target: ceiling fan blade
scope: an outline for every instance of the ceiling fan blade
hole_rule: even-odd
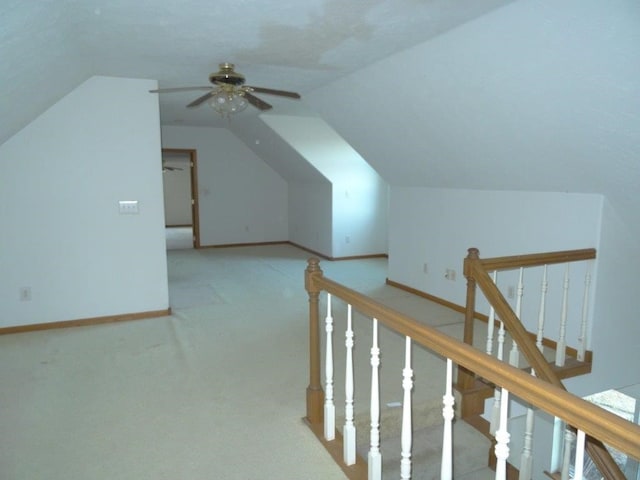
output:
[[[260,110],[264,111],[269,110],[273,107],[271,105],[257,97],[248,92],[245,92],[244,95],[248,102]]]
[[[278,90],[267,88],[251,86],[246,87],[251,89],[255,92],[288,97],[291,98],[299,99],[302,97],[297,93],[288,91]]]
[[[183,87],[171,88],[167,88],[152,90],[148,91],[151,93],[169,93],[185,91],[205,90],[209,90],[213,87],[209,86],[199,86],[197,87]]]
[[[208,100],[214,93],[214,89],[209,89],[210,91],[204,95],[203,95],[195,100],[188,104],[187,107],[190,108],[196,107]]]

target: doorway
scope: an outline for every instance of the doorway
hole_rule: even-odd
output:
[[[193,149],[184,149],[162,148],[163,185],[165,208],[165,223],[167,239],[167,249],[188,248],[200,248],[197,166],[197,151]]]

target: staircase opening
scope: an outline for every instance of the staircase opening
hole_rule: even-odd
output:
[[[617,389],[610,389],[583,397],[586,400],[631,422],[639,424],[640,408],[640,384]],[[626,479],[640,480],[640,475],[638,461],[628,456],[623,452],[613,448],[607,447],[611,455],[625,475]],[[564,445],[562,433],[565,427],[563,422],[556,422],[553,446],[553,450],[558,457],[562,456]],[[587,456],[584,461],[583,479],[588,480],[602,480],[602,476],[591,459]],[[574,479],[574,469],[573,463],[569,470],[569,477]],[[575,458],[575,445],[571,446],[571,458]]]
[[[568,445],[562,452],[562,471],[543,472],[551,478],[569,478],[569,467],[575,463],[575,478],[591,478],[583,476],[583,458],[590,455],[606,479],[638,478],[624,475],[628,463],[619,466],[608,451],[609,446],[640,460],[640,426],[567,391],[560,379],[588,372],[557,373],[558,362],[572,358],[581,363],[587,363],[588,351],[567,346],[563,327],[558,341],[554,341],[555,361],[549,362],[538,348],[547,346],[542,328],[535,333],[526,330],[517,314],[520,308],[513,311],[488,272],[504,268],[520,268],[595,259],[595,250],[591,249],[479,259],[476,249],[470,249],[470,256],[465,260],[464,271],[469,286],[465,319],[464,342],[325,277],[316,257],[309,259],[304,283],[309,297],[309,384],[306,391],[307,414],[305,421],[350,479],[381,479],[383,467],[391,463],[394,476],[399,470],[402,479],[411,479],[413,467],[422,473],[426,468],[416,462],[440,442],[430,440],[426,449],[419,446],[415,422],[424,418],[416,401],[420,384],[418,380],[429,371],[427,385],[444,385],[441,405],[442,439],[439,458],[427,463],[439,467],[442,479],[452,479],[452,470],[460,471],[453,463],[457,457],[452,439],[453,417],[457,417],[493,437],[488,460],[496,479],[533,478],[532,444],[536,412],[543,413],[546,418],[561,418],[570,428],[561,428]],[[526,365],[520,364],[518,355],[503,361],[500,347],[496,358],[476,346],[466,326],[475,320],[475,291],[477,286],[487,298],[493,311],[488,314],[487,325],[493,325],[496,318],[525,357]],[[381,407],[397,399],[397,385],[391,397],[381,386],[391,384],[380,380],[395,374],[395,383],[402,371],[401,418],[387,416]],[[370,378],[370,394],[361,394],[369,403],[360,410],[362,397],[356,393],[354,378]],[[564,267],[561,317],[565,317],[569,280],[569,267]],[[486,413],[484,387],[494,389],[490,421],[479,417]],[[390,426],[395,426],[394,457],[383,446]],[[512,416],[509,411],[511,399],[528,406],[525,415]],[[364,431],[368,448],[367,460],[358,447],[358,432]],[[516,427],[520,444],[512,453],[510,426]],[[335,329],[344,332],[344,350],[333,339]],[[542,441],[541,459],[545,464],[551,442]],[[441,365],[434,367],[422,352],[431,352]],[[575,460],[568,458],[573,444],[577,446]],[[457,366],[458,380],[454,384],[452,364]],[[388,349],[393,342],[402,343],[404,348]],[[462,401],[456,402],[451,387],[455,388]],[[582,305],[587,305],[588,292],[585,288]],[[339,404],[344,406],[344,414],[336,415]],[[365,348],[354,349],[355,342],[361,345],[364,339]],[[518,292],[523,290],[521,269]],[[390,338],[379,337],[379,332],[391,334]],[[526,421],[512,426],[516,418]],[[321,322],[321,304],[326,316]],[[498,331],[499,346],[504,335]],[[550,429],[540,429],[539,433],[550,433]],[[585,286],[591,284],[587,273]],[[587,318],[586,308],[580,318]],[[544,299],[548,289],[542,288]],[[586,343],[583,335],[579,344]]]

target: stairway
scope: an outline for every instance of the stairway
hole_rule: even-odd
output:
[[[614,418],[601,414],[594,417],[585,401],[571,396],[562,387],[561,379],[589,373],[591,359],[581,362],[571,360],[586,357],[582,340],[579,355],[571,355],[563,334],[557,344],[543,337],[541,326],[536,337],[527,331],[483,267],[465,261],[465,274],[469,280],[463,339],[462,343],[451,337],[446,324],[428,325],[324,277],[316,259],[310,259],[305,278],[305,285],[309,294],[310,356],[310,381],[307,390],[307,421],[336,461],[341,462],[342,438],[337,435],[335,444],[324,441],[321,430],[324,398],[321,380],[321,351],[319,294],[323,289],[349,306],[345,343],[348,362],[342,362],[341,349],[332,350],[333,317],[344,318],[330,308],[326,318],[327,374],[328,409],[346,403],[346,410],[354,413],[358,439],[349,435],[346,450],[351,458],[355,444],[360,456],[356,464],[341,465],[351,479],[367,479],[366,457],[369,447],[370,420],[364,411],[369,406],[366,380],[364,389],[354,389],[354,380],[371,378],[371,407],[375,412],[381,404],[380,448],[383,460],[382,469],[388,477],[397,477],[408,464],[400,460],[400,451],[411,452],[412,478],[438,478],[442,443],[442,390],[452,384],[450,368],[444,381],[443,357],[465,369],[458,371],[457,386],[462,395],[455,404],[460,410],[453,437],[454,450],[463,453],[455,461],[455,478],[493,476],[485,467],[492,451],[487,422],[482,416],[485,410],[485,400],[493,395],[493,382],[527,402],[566,421],[598,438],[605,438],[622,450],[634,454],[622,438],[633,437],[635,432]],[[474,336],[476,282],[480,286],[513,343],[507,356],[513,361],[515,355],[524,356],[537,371],[535,377],[484,354],[477,344],[494,342],[493,336]],[[588,436],[587,451],[612,478],[621,478],[601,442]],[[513,469],[505,468],[505,459],[509,450],[509,436],[501,425],[499,445],[501,456],[498,468],[502,477],[512,478]],[[552,262],[567,261],[567,257],[593,258],[594,252],[553,252],[543,258]],[[544,355],[552,342],[569,363],[560,370]],[[495,259],[487,264],[505,263],[513,268],[513,261],[540,262],[543,256],[536,254]],[[400,438],[402,408],[393,409],[400,396],[412,412],[411,428],[405,420],[404,437]],[[524,447],[513,451],[514,456],[531,451],[532,414],[528,413]],[[345,385],[347,399],[341,398],[340,390],[333,391],[332,385]],[[352,330],[351,307],[364,318],[355,320]],[[378,321],[383,323],[379,340],[376,333],[372,344],[371,332],[377,332]],[[502,353],[503,329],[498,334],[498,353]],[[354,334],[364,346],[354,350]],[[346,375],[340,378],[343,368],[334,369],[334,365],[346,365]],[[522,292],[522,267],[517,291]],[[403,343],[405,348],[388,348],[395,343]],[[489,314],[487,325],[494,326],[493,316]],[[381,369],[379,361],[381,350],[384,358]],[[409,471],[403,471],[402,478],[409,478]],[[343,422],[337,419],[338,430]],[[565,287],[569,283],[565,272]],[[616,436],[609,434],[615,428]]]
[[[412,472],[412,480],[423,480],[440,479],[443,430],[442,401],[438,399],[413,406]],[[491,447],[491,441],[465,421],[457,420],[453,426],[454,459],[453,472],[456,480],[487,479],[495,479],[495,472],[488,467],[488,452]],[[383,460],[383,478],[399,478],[400,473],[402,408],[398,406],[387,406],[381,409],[380,424],[380,448]],[[354,421],[357,433],[357,454],[366,462],[369,448],[370,420],[367,412],[355,416]],[[336,421],[337,429],[341,432],[345,417],[338,417]]]
[[[463,421],[456,421],[453,426],[454,455],[453,474],[456,479],[470,479],[495,478],[495,473],[487,467],[487,452],[490,447],[490,441],[467,423]],[[419,429],[414,431],[412,449],[412,480],[423,480],[440,479],[440,475],[443,427],[442,423]],[[381,443],[381,450],[383,454],[383,478],[398,478],[400,470],[400,437],[385,438]],[[366,458],[366,448],[361,454]]]

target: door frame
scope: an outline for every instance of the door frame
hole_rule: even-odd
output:
[[[183,154],[189,156],[190,170],[191,205],[192,213],[193,245],[195,249],[201,248],[200,239],[199,211],[198,194],[197,160],[197,150],[193,149],[165,148],[162,148],[162,154]]]

